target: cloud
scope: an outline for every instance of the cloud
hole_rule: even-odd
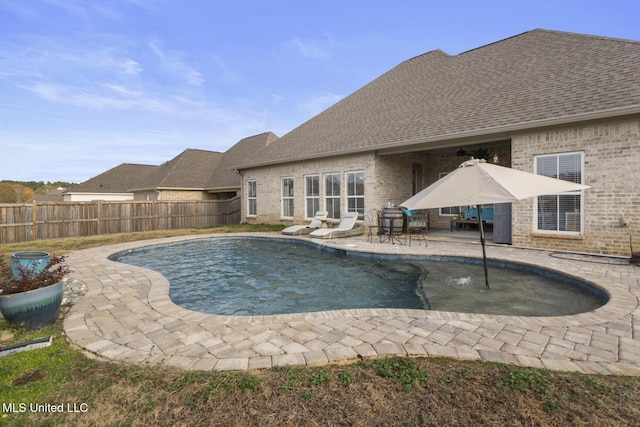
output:
[[[86,88],[79,86],[73,86],[56,83],[37,82],[30,85],[20,85],[19,87],[32,93],[40,98],[53,102],[85,108],[98,109],[141,110],[151,112],[168,112],[172,110],[171,106],[159,99],[139,92],[129,90],[121,86],[112,84],[102,84],[106,91],[101,92],[96,88]]]
[[[334,43],[334,39],[330,34],[325,34],[325,36],[321,38],[312,38],[304,39],[297,35],[283,43],[279,48],[274,51],[274,56],[279,57],[293,55],[308,59],[312,59],[316,60],[321,59],[328,59],[332,57],[332,48]]]
[[[313,96],[302,103],[302,109],[306,112],[312,116],[314,116],[325,110],[327,108],[341,100],[343,96],[331,93],[321,93]]]
[[[232,107],[224,108],[196,99],[179,95],[162,95],[142,90],[134,89],[115,83],[103,83],[90,87],[66,85],[55,83],[36,82],[30,85],[24,85],[20,87],[47,101],[93,110],[107,110],[138,111],[159,114],[170,115],[173,120],[179,119],[186,120],[202,120],[218,123],[231,123],[242,120],[243,114],[254,114],[246,111],[236,111]]]
[[[293,45],[303,57],[308,58],[319,59],[323,59],[331,57],[331,51],[326,47],[322,46],[322,44],[326,44],[321,41],[313,40],[304,40],[296,36],[289,43]]]
[[[132,75],[138,75],[142,72],[142,68],[139,63],[132,59],[128,58],[120,58],[116,64],[125,74]]]
[[[36,76],[59,80],[73,80],[86,79],[95,74],[108,75],[113,73],[124,76],[139,76],[143,71],[143,67],[139,62],[127,55],[119,52],[117,48],[104,46],[87,41],[81,42],[70,39],[45,38],[38,36],[21,35],[12,41],[0,41],[0,75],[26,78],[32,78]]]
[[[182,58],[184,55],[175,51],[165,51],[161,49],[158,42],[150,42],[149,45],[152,51],[160,61],[160,69],[174,78],[186,81],[189,85],[196,86],[201,86],[205,80],[202,73],[187,65]]]

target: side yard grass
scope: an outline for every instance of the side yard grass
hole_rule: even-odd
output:
[[[338,425],[363,426],[457,426],[481,425],[582,426],[590,425],[607,426],[637,425],[640,418],[640,378],[577,374],[516,367],[494,363],[466,362],[442,358],[412,358],[401,356],[356,361],[352,363],[310,367],[284,367],[248,372],[188,371],[162,366],[134,366],[91,358],[69,345],[65,340],[61,321],[53,326],[30,332],[11,329],[0,320],[0,331],[13,337],[0,345],[52,335],[56,337],[51,346],[0,358],[0,425],[15,426],[167,426],[171,425],[200,426],[315,426]],[[76,249],[131,240],[166,236],[137,233],[96,238],[41,241],[36,244],[3,245],[0,250],[5,255],[20,250],[37,248],[60,255]],[[181,234],[219,232],[280,230],[279,226],[231,226],[218,229],[183,230]]]

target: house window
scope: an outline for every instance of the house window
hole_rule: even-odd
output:
[[[319,179],[319,175],[310,175],[305,177],[305,209],[307,218],[313,218],[316,212],[320,211]]]
[[[537,231],[549,232],[578,233],[582,232],[583,216],[583,190],[572,192],[566,192],[559,194],[540,196],[536,198],[535,206],[536,214],[536,227]],[[551,155],[539,155],[534,158],[534,167],[536,174],[564,180],[575,183],[583,184],[583,153],[564,153]]]
[[[282,217],[293,217],[294,213],[294,195],[293,178],[287,177],[282,179]]]
[[[412,166],[412,195],[416,194],[422,190],[422,179],[423,181],[422,165],[414,163]]]
[[[331,174],[327,174],[324,176],[325,186],[325,206],[328,213],[328,218],[340,218],[340,174],[336,173]]]
[[[257,202],[256,181],[254,180],[247,180],[247,195],[248,215],[254,216],[257,215]]]
[[[358,219],[363,220],[364,218],[364,204],[365,200],[364,189],[364,171],[357,171],[355,172],[346,172],[346,181],[347,189],[346,193],[347,209],[348,212],[358,212]]]
[[[463,208],[460,206],[454,206],[450,207],[443,207],[439,208],[439,215],[442,216],[452,216],[456,215],[460,218]],[[447,173],[440,173],[439,176],[439,180],[449,174]]]

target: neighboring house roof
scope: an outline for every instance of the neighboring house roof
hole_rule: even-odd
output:
[[[187,149],[172,159],[158,166],[124,163],[101,174],[69,189],[64,193],[129,193],[139,191],[175,189],[208,191],[235,190],[241,186],[241,177],[236,171],[236,167],[243,159],[278,139],[276,135],[270,132],[244,138],[224,153],[195,149]]]
[[[64,198],[63,193],[67,192],[67,189],[62,189],[58,188],[60,189],[55,189],[43,194],[36,193],[33,197],[26,201],[25,203],[30,203],[34,201],[39,202],[63,202]]]
[[[640,113],[640,42],[635,41],[544,30],[534,30],[453,56],[438,50],[407,60],[245,160],[241,167],[248,167],[375,150],[423,149],[450,146],[466,137],[505,137],[512,131],[600,118]]]
[[[239,188],[241,185],[241,176],[236,172],[237,168],[245,159],[278,139],[278,136],[271,132],[267,132],[246,138],[245,137],[224,153],[222,159],[213,173],[208,184],[209,190],[220,190],[234,188]]]
[[[212,173],[218,165],[224,153],[195,149],[187,149],[171,160],[157,167],[157,169],[147,176],[146,179],[130,187],[130,191],[135,191],[155,189],[185,189],[194,190],[198,189],[203,190],[207,188]]]
[[[72,187],[65,191],[65,194],[72,193],[126,193],[131,192],[130,188],[142,182],[159,167],[158,166],[124,163],[82,183]]]

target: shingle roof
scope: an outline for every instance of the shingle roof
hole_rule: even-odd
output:
[[[37,193],[32,197],[24,203],[30,203],[34,201],[39,202],[63,202],[64,198],[63,194],[68,190],[66,189],[55,189],[43,194]]]
[[[159,167],[158,166],[124,163],[82,183],[72,187],[65,192],[68,193],[128,193],[132,187],[142,182]]]
[[[223,153],[204,150],[192,149],[187,149],[173,159],[158,166],[156,170],[150,174],[142,181],[131,187],[132,190],[157,189],[177,188],[184,189],[205,189],[210,181],[210,177],[222,158]]]
[[[468,135],[489,135],[547,124],[582,120],[599,115],[609,116],[640,112],[640,42],[544,30],[535,30],[453,56],[438,50],[407,60],[258,152],[243,163],[245,167],[418,144],[434,144]]]
[[[225,152],[215,171],[210,178],[208,185],[208,189],[216,189],[239,188],[241,185],[241,176],[235,172],[238,166],[247,158],[252,156],[252,154],[260,150],[278,139],[278,136],[271,132],[264,133],[245,138],[241,140]]]

